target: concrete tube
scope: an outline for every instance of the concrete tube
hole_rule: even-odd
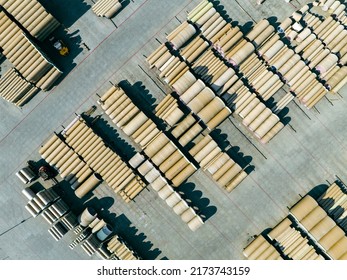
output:
[[[164,200],[166,200],[173,192],[174,194],[174,191],[172,187],[168,185],[165,185],[165,186],[161,188],[158,192],[159,197]]]
[[[97,213],[96,212],[93,208],[89,207],[87,207],[80,215],[78,218],[78,220],[81,226],[86,227],[97,217]]]
[[[156,191],[158,192],[158,191],[166,185],[168,184],[166,180],[166,179],[161,176],[159,177],[151,183],[152,188]]]
[[[283,129],[284,125],[282,122],[278,122],[275,126],[270,129],[264,136],[264,137],[261,138],[261,142],[265,144],[267,143]]]
[[[196,215],[193,219],[188,222],[188,226],[193,232],[195,231],[203,225],[204,223],[200,216]]]
[[[97,186],[102,180],[101,176],[99,174],[95,173],[92,174],[82,185],[75,190],[75,193],[78,198],[82,198],[83,197],[89,192]]]
[[[186,201],[182,200],[179,202],[172,208],[174,212],[178,215],[180,215],[189,208],[188,203],[187,205]]]
[[[279,122],[279,119],[277,115],[273,114],[272,114],[254,131],[255,136],[260,139],[264,137],[264,135],[270,131],[275,125],[275,124]]]
[[[166,198],[165,202],[166,202],[168,206],[172,208],[173,207],[182,200],[181,196],[176,192],[174,192]]]
[[[186,223],[187,223],[193,219],[196,215],[196,214],[193,208],[190,207],[186,210],[180,215],[182,220]]]

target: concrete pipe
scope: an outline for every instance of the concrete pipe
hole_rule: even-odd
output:
[[[196,215],[195,217],[188,222],[188,226],[193,232],[195,231],[203,225],[204,223],[200,216]]]
[[[137,168],[139,165],[145,161],[145,157],[141,154],[140,153],[136,153],[128,162],[130,166],[134,167],[132,168]]]
[[[213,30],[218,24],[219,23],[221,18],[219,14],[220,13],[215,12],[200,28],[200,29],[204,35],[208,32],[207,31],[211,29],[211,26]],[[216,23],[217,21],[217,25]]]
[[[336,224],[330,217],[326,216],[320,221],[310,229],[310,234],[312,234],[318,240],[320,239],[330,231]]]
[[[198,112],[198,115],[201,120],[205,123],[206,123],[209,121],[219,113],[225,106],[224,102],[219,98],[218,97],[214,97],[214,99],[210,102],[202,109]]]
[[[127,110],[123,110],[127,112],[122,112],[119,116],[115,116],[113,117],[113,121],[118,127],[122,127],[128,123],[134,116],[138,114],[140,110],[134,105],[133,107],[132,104],[130,104]],[[122,113],[122,116],[120,116],[121,115]],[[128,110],[129,109],[131,110]],[[110,116],[111,118],[111,115]]]
[[[166,180],[166,179],[161,176],[159,177],[151,183],[152,188],[156,191],[158,192],[158,191],[166,185],[168,184]]]
[[[220,148],[219,147],[215,147],[205,158],[201,160],[200,165],[204,170],[218,158],[221,153],[222,153]]]
[[[215,91],[217,91],[222,87],[235,75],[235,71],[231,68],[228,68],[211,86],[211,88]]]
[[[176,163],[184,156],[180,150],[177,150],[169,156],[163,163],[159,165],[159,169],[164,173],[166,172]]]
[[[299,44],[294,48],[296,49],[294,49],[296,53],[300,53],[307,47],[315,40],[317,39],[316,35],[314,34],[312,34],[310,35]]]
[[[275,28],[273,26],[269,25],[253,40],[253,44],[255,44],[256,48],[258,48],[274,34]]]
[[[58,136],[54,134],[50,140],[47,143],[43,145],[39,151],[39,154],[40,152],[42,158],[45,159],[63,142],[58,138]]]
[[[93,208],[89,207],[87,207],[78,217],[78,221],[81,226],[86,227],[97,217],[97,213],[96,212]]]
[[[212,175],[214,174],[230,160],[229,156],[225,153],[222,152],[218,154],[215,159],[204,168],[204,170],[206,170]]]
[[[264,251],[259,249],[265,245],[270,245],[263,236],[260,235],[256,237],[243,251],[244,256],[248,259],[252,259],[250,257],[254,255],[259,250],[260,251]],[[260,254],[259,252],[258,255]],[[266,247],[267,249],[267,246]]]
[[[277,32],[282,34],[285,33],[285,32],[293,23],[292,19],[289,17],[287,18],[281,22],[281,23],[277,28]]]
[[[183,147],[185,146],[196,137],[199,133],[203,131],[203,129],[199,123],[197,123],[195,124],[179,138],[179,142]]]
[[[260,102],[260,100],[256,98],[257,99],[253,99],[244,109],[240,111],[239,115],[241,118],[245,118]]]
[[[106,12],[104,16],[107,18],[109,18],[109,19],[113,17],[122,7],[122,6],[119,2],[117,3],[110,9]]]
[[[137,168],[137,170],[140,174],[144,176],[145,175],[154,168],[153,164],[149,161],[148,160],[144,162]]]
[[[78,187],[92,174],[92,170],[87,166],[89,165],[85,165],[76,175],[76,176],[69,181],[71,185],[71,188],[74,190]]]
[[[97,186],[102,180],[101,176],[97,173],[93,173],[84,183],[75,190],[75,193],[78,198],[82,198],[83,197],[89,192]]]
[[[148,144],[144,151],[147,156],[151,158],[152,157],[158,152],[170,141],[165,134],[161,133],[156,137],[156,138],[152,140],[152,142]]]
[[[263,138],[267,132],[268,133],[275,125],[275,124],[279,122],[279,119],[277,115],[273,114],[272,114],[254,131],[255,136],[259,139]]]
[[[26,197],[29,201],[33,199],[34,198],[36,194],[34,193],[30,187],[27,187],[22,190],[22,194],[26,196]]]
[[[333,227],[328,233],[319,240],[320,245],[327,251],[335,245],[339,240],[345,236],[344,231],[340,228],[337,226]]]
[[[60,171],[63,164],[65,164],[72,156],[76,155],[75,152],[67,147],[67,150],[65,154],[55,163],[52,162],[53,165],[54,163],[55,168]]]
[[[246,36],[250,41],[252,41],[257,37],[270,25],[268,20],[264,19],[263,19],[261,20],[260,20]]]
[[[195,210],[190,207],[186,210],[180,215],[182,220],[183,220],[183,222],[187,223],[193,219],[196,215]]]
[[[187,205],[186,201],[182,200],[179,202],[172,208],[175,213],[180,216],[181,214],[189,208],[188,203]]]
[[[181,32],[174,37],[171,41],[172,44],[175,49],[178,49],[184,45],[196,32],[196,31],[193,25],[189,24],[181,31]]]
[[[177,107],[168,115],[163,116],[162,118],[168,125],[172,127],[176,125],[183,117],[184,116],[184,112],[180,109]]]
[[[221,17],[220,17],[217,25],[217,23],[216,23],[207,30],[206,31],[204,34],[207,40],[209,40],[211,43],[211,40],[219,31],[224,29],[225,31],[224,27],[225,27],[229,24]]]
[[[150,120],[152,123],[145,129],[136,137],[133,136],[134,141],[137,143],[142,147],[146,146],[160,131],[157,128],[156,124],[154,123]]]
[[[159,171],[157,169],[153,168],[152,170],[148,172],[145,176],[145,180],[146,179],[148,183],[153,183],[157,178],[161,176]]]
[[[187,104],[187,105],[193,112],[197,114],[200,110],[204,108],[209,102],[211,102],[215,95],[212,90],[206,87],[205,89],[204,89]]]
[[[214,5],[210,2],[209,1],[206,5],[202,6],[202,8],[195,14],[190,19],[190,21],[194,23],[195,22],[205,15],[213,6]]]
[[[181,95],[183,93],[194,84],[197,80],[194,76],[190,71],[187,71],[184,75],[179,78],[172,86],[173,89]]]
[[[235,188],[246,178],[248,174],[244,171],[243,170],[235,177],[227,184],[226,184],[225,188],[227,192],[230,192]]]
[[[236,27],[232,29],[216,43],[216,48],[217,46],[218,51],[224,54],[230,51],[242,40],[243,36],[243,34],[238,27]]]
[[[61,142],[57,148],[45,159],[48,164],[52,165],[58,161],[69,149],[69,147],[63,142]]]
[[[236,163],[234,163],[216,182],[222,186],[226,186],[239,172],[243,169]]]
[[[217,181],[232,167],[235,163],[230,157],[225,163],[221,165],[220,164],[218,170],[216,167],[214,173],[210,173],[212,174],[212,178],[216,181]],[[209,169],[208,169],[209,171],[211,170]]]
[[[333,54],[328,54],[325,58],[318,63],[315,68],[320,74],[322,74],[326,72],[332,68],[338,62],[338,58],[337,55]]]
[[[309,213],[318,206],[318,204],[311,196],[307,195],[299,201],[295,206],[290,209],[290,213],[299,221],[300,221]]]
[[[176,151],[177,151],[177,147],[170,141],[151,158],[152,162],[157,166],[159,166],[170,156]]]
[[[72,162],[65,170],[61,170],[60,176],[65,180],[68,181],[80,171],[85,165],[85,163],[78,158]]]
[[[208,4],[210,4],[208,0],[204,0],[200,2],[192,11],[188,13],[187,18],[190,19],[191,19],[197,14]]]
[[[161,188],[158,192],[159,197],[164,200],[166,200],[174,191],[172,187],[168,185],[165,185],[165,186]]]
[[[194,51],[188,58],[187,56],[187,60],[189,63],[193,63],[208,47],[209,46],[207,42],[203,42],[199,47],[199,48]]]
[[[174,192],[166,198],[165,202],[166,202],[168,206],[172,208],[173,207],[182,200],[181,196],[176,192]]]
[[[209,155],[218,145],[215,141],[214,142],[213,140],[208,143],[199,151],[194,155],[194,159],[199,163]]]
[[[105,226],[96,233],[97,238],[101,241],[104,241],[111,233],[112,235],[113,229],[111,226],[112,225],[106,224]]]
[[[29,182],[28,178],[27,177],[23,175],[21,171],[19,171],[15,173],[18,178],[25,184],[28,184]]]
[[[195,118],[191,115],[188,115],[185,119],[175,126],[175,127],[171,132],[172,135],[176,138],[178,138],[183,134],[196,122]]]
[[[163,44],[161,44],[151,55],[150,54],[146,60],[150,65],[151,69],[154,65],[154,64],[164,53],[168,51],[167,47]]]
[[[335,260],[342,258],[340,257],[347,253],[347,237],[344,236],[333,245],[328,251],[329,256],[330,256]]]
[[[199,27],[203,26],[216,12],[215,8],[213,8],[212,3],[210,3],[204,7],[195,17],[191,19],[192,22],[196,22],[194,23]]]
[[[261,142],[265,144],[267,143],[283,129],[284,125],[282,122],[278,122],[275,126],[270,129],[264,136],[265,137],[261,138]]]
[[[184,157],[182,157],[165,172],[165,177],[170,180],[171,180],[179,173],[188,165],[191,163]]]
[[[208,120],[207,124],[206,124],[208,128],[212,130],[225,120],[231,114],[231,110],[229,108],[225,107],[215,116],[209,121]]]

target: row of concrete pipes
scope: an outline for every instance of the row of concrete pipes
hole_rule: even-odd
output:
[[[79,116],[64,132],[64,137],[55,135],[40,148],[39,152],[42,157],[52,166],[57,169],[62,178],[70,183],[72,188],[75,190],[75,194],[80,198],[84,196],[98,185],[103,180],[117,193],[122,192],[122,196],[127,203],[134,198],[146,185],[115,152],[105,145],[103,141]]]
[[[347,259],[347,238],[345,235],[345,228],[342,223],[340,217],[345,216],[347,208],[345,204],[346,196],[341,186],[334,182],[317,200],[307,195],[290,209],[290,215],[276,226],[274,229],[267,234],[268,240],[263,237],[257,238],[245,248],[244,255],[250,259],[265,259],[270,257],[274,244],[285,257],[292,259],[325,259],[342,260]],[[302,231],[306,232],[306,238],[303,238]],[[314,245],[308,246],[308,243]],[[340,210],[336,211],[337,207]]]
[[[121,3],[117,0],[99,0],[92,6],[92,10],[97,16],[101,17],[112,18],[122,7]]]

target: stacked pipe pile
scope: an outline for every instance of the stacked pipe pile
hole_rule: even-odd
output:
[[[62,72],[47,59],[45,54],[35,46],[35,45],[22,31],[19,26],[6,15],[4,11],[0,11],[0,19],[1,23],[0,34],[0,47],[2,48],[4,56],[9,60],[24,80],[45,91],[50,89],[58,78],[61,76]],[[32,97],[34,90],[28,95],[28,98],[24,98],[21,102],[18,102],[18,106],[22,105]]]
[[[327,255],[336,260],[341,259],[347,259],[347,238],[344,231],[336,224],[334,220],[329,217],[323,208],[321,208],[315,200],[311,197],[307,195],[297,204],[292,208],[291,207],[290,213],[295,219],[303,229],[305,229],[326,253]]]
[[[180,77],[172,86],[175,91],[179,96],[179,99],[211,130],[215,128],[225,120],[231,113],[231,111],[219,97],[208,87],[200,79],[196,79],[190,71],[188,71]],[[156,109],[157,111],[156,115],[168,122],[171,126],[175,125],[183,113],[177,111],[178,104],[169,97],[166,97],[163,102],[160,103]],[[170,123],[168,120],[173,120],[175,121]]]
[[[144,156],[138,153],[128,162],[143,175],[157,193],[160,198],[165,201],[168,206],[172,208],[175,213],[180,216],[182,220],[186,223],[191,230],[194,231],[201,227],[204,223],[200,216],[196,212],[193,207],[190,207],[186,201],[182,197],[171,185],[178,186],[190,176],[196,169],[193,165],[183,163],[185,162],[184,157],[179,150],[175,150],[172,143],[168,142],[164,147],[166,148],[159,152],[151,158],[151,161],[147,160]],[[169,178],[173,176],[172,174],[179,173],[169,182],[165,177]],[[153,163],[158,165],[158,161],[163,162],[163,163],[159,165],[159,171]],[[172,154],[165,160],[162,159],[166,157],[166,154]],[[171,168],[167,169],[167,166],[172,166]],[[164,168],[168,170],[164,173]],[[166,176],[161,175],[160,171]],[[154,148],[155,144],[150,149]]]
[[[98,101],[102,108],[112,121],[114,123],[126,133],[130,137],[135,141],[135,143],[139,144],[141,148],[145,148],[151,140],[155,138],[160,132],[155,123],[142,112],[132,101],[126,94],[123,89],[117,86],[112,86]]]
[[[5,99],[6,101],[14,103],[17,106],[22,106],[26,103],[37,93],[39,89],[24,79],[22,77],[14,68],[10,68],[2,77],[0,81],[0,93],[1,97]]]
[[[83,119],[77,118],[69,128],[65,132],[64,136],[60,138],[56,135],[51,138],[40,148],[39,152],[44,159],[59,172],[62,178],[70,183],[77,197],[81,198],[93,189],[103,180],[113,189],[115,193],[119,193],[126,202],[130,202],[145,187],[145,183],[139,178],[117,154],[107,147],[101,138],[95,134],[93,130],[88,126]]]
[[[112,18],[122,7],[121,3],[117,0],[99,0],[92,6],[92,10],[97,16],[101,17]]]
[[[61,239],[68,231],[76,227],[78,223],[77,221],[77,217],[71,212],[69,207],[52,188],[43,190],[35,193],[28,187],[22,190],[22,192],[29,200],[28,204],[25,207],[33,217],[41,216],[52,226],[48,230],[52,237],[57,241]]]
[[[343,220],[340,215],[345,213],[343,205],[346,196],[344,186],[341,186],[341,182],[335,182],[316,200],[308,195],[304,197],[289,210],[289,216],[282,221],[266,235],[270,244],[273,244],[282,255],[290,259],[324,259],[343,260],[347,259],[347,239],[345,229],[338,224]],[[258,242],[253,242],[244,249],[244,255],[249,259],[252,252],[257,251],[257,257],[264,258],[270,253],[265,246]]]
[[[261,235],[259,235],[244,249],[243,253],[246,258],[250,260],[283,260],[282,256],[280,254],[272,244],[268,241]]]
[[[132,250],[118,235],[114,235],[107,243],[106,245],[108,250],[111,254],[112,255],[107,258],[114,258],[120,260],[137,260],[141,259],[137,256],[137,253]]]
[[[180,57],[176,57],[167,45],[163,44],[146,59],[151,67],[156,67],[160,72],[159,76],[166,82],[180,95],[188,89],[194,93],[201,85],[202,80],[212,89],[208,94],[206,88],[203,92],[207,101],[216,106],[215,111],[220,107],[224,109],[221,113],[228,117],[228,112],[219,99],[210,100],[214,90],[237,115],[243,108],[242,118],[252,111],[258,103],[262,103],[274,95],[284,84],[279,75],[270,70],[269,66],[259,58],[256,51],[272,38],[276,36],[274,27],[265,19],[259,22],[245,37],[238,27],[233,27],[223,19],[210,2],[204,1],[187,16],[201,32],[201,36],[189,38],[190,42],[182,49],[179,48],[180,44],[174,47],[179,50]],[[270,141],[284,126],[276,115],[295,97],[292,95],[280,100],[278,106],[274,107],[275,113],[271,111],[271,119],[268,114],[264,120],[265,112],[259,120],[267,121],[254,135],[264,143]],[[176,108],[171,108],[174,114],[167,116],[170,121],[177,121],[182,113]],[[177,36],[188,24],[184,23],[171,33]],[[246,86],[240,78],[240,74],[245,78],[250,80],[250,84]],[[258,109],[250,116],[254,117],[255,112],[263,113]],[[206,109],[206,116],[211,117]],[[195,76],[200,77],[197,83]],[[213,51],[208,44],[212,44]],[[192,64],[189,71],[189,64]]]
[[[189,152],[199,164],[202,168],[208,172],[217,183],[219,185],[226,189],[226,191],[230,192],[246,178],[247,174],[241,167],[241,166],[231,159],[227,153],[221,151],[216,142],[208,135],[204,136],[200,135],[197,139],[194,140],[194,145],[189,151]]]
[[[339,226],[347,233],[347,192],[345,187],[340,186],[335,183],[333,183],[322,196],[317,199],[318,203]]]
[[[148,117],[136,106],[120,87],[113,87],[105,93],[98,102],[105,111],[116,124],[120,128],[139,145],[149,159],[153,162],[157,169],[163,173],[167,179],[171,181],[174,186],[178,187],[196,171],[195,167],[178,148],[163,132],[159,130],[154,122]]]
[[[31,35],[41,41],[44,41],[56,28],[60,26],[60,23],[49,13],[45,9],[37,0],[0,0],[0,5],[20,23]]]
[[[315,247],[309,244],[309,240],[307,236],[303,236],[302,234],[288,218],[286,218],[281,222],[273,229],[267,234],[270,240],[274,242],[277,248],[279,248],[284,255],[293,260],[324,260],[324,257],[317,252]]]

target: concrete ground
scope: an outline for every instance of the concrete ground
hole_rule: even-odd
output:
[[[347,154],[345,143],[347,119],[343,117],[346,113],[346,87],[337,96],[330,95],[319,103],[315,110],[308,110],[294,101],[288,107],[289,125],[267,145],[262,145],[232,116],[212,134],[217,138],[223,140],[230,152],[253,170],[247,178],[231,193],[226,193],[201,171],[196,172],[181,189],[185,196],[201,209],[207,219],[206,224],[193,233],[168,206],[148,187],[133,202],[126,204],[105,186],[98,187],[86,201],[76,201],[63,183],[61,189],[74,210],[82,209],[82,203],[93,205],[113,223],[116,232],[123,236],[145,259],[243,259],[242,250],[249,242],[252,236],[276,224],[287,215],[289,207],[314,187],[334,180],[336,175],[347,182],[346,164]],[[165,39],[165,34],[173,30],[200,1],[141,0],[127,1],[127,5],[112,21],[96,17],[91,10],[92,1],[42,0],[43,4],[63,23],[66,29],[57,31],[56,35],[64,37],[71,49],[71,57],[61,59],[52,53],[53,59],[66,74],[63,80],[49,92],[41,92],[21,110],[0,99],[0,259],[90,259],[80,248],[69,250],[68,245],[72,239],[71,233],[57,243],[47,232],[48,226],[42,217],[32,218],[24,207],[26,200],[20,191],[25,187],[14,174],[30,159],[39,160],[38,147],[55,132],[59,131],[73,119],[75,113],[81,113],[97,103],[97,93],[101,95],[110,86],[109,81],[116,83],[127,80],[147,100],[153,96],[153,102],[158,103],[169,89],[158,79],[154,70],[150,70],[144,59]],[[276,0],[268,0],[260,6],[249,0],[228,1],[220,0],[227,14],[241,25],[275,15],[279,21],[290,15],[296,7],[300,7],[307,1],[293,1],[289,4]]]

